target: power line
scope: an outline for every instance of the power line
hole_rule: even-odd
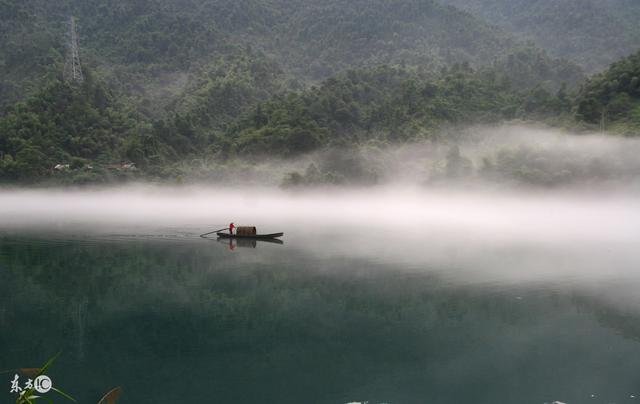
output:
[[[63,75],[65,81],[69,83],[82,83],[84,79],[81,67],[79,54],[78,39],[76,28],[75,18],[72,15],[69,20],[69,36],[68,51],[65,63]]]

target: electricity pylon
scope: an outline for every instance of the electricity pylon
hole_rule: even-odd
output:
[[[79,52],[78,41],[76,29],[75,18],[72,16],[69,21],[69,36],[68,51],[65,63],[63,75],[65,81],[69,83],[82,83],[84,78],[83,77],[80,61]]]

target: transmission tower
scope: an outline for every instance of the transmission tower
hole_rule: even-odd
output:
[[[69,20],[69,36],[68,51],[65,63],[63,75],[65,81],[69,83],[82,83],[84,78],[82,72],[79,55],[78,39],[76,29],[75,17],[71,16]]]

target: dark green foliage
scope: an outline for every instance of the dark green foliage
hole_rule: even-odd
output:
[[[376,140],[386,144],[433,138],[442,134],[442,127],[497,123],[514,118],[544,119],[568,112],[571,105],[563,89],[554,95],[542,87],[523,93],[515,91],[493,70],[476,71],[467,64],[455,65],[435,76],[397,67],[384,67],[349,71],[306,90],[283,92],[279,71],[262,56],[242,55],[210,66],[206,79],[198,91],[175,106],[178,111],[150,124],[139,120],[141,116],[128,111],[102,84],[95,82],[89,70],[83,88],[75,89],[55,80],[39,94],[12,108],[0,122],[0,150],[4,154],[2,178],[14,180],[45,177],[54,173],[67,181],[88,182],[92,179],[127,178],[131,175],[118,169],[103,173],[98,170],[109,162],[132,161],[145,173],[162,177],[179,173],[167,167],[180,161],[213,157],[223,160],[230,158],[248,159],[265,156],[292,157],[322,149],[347,150],[346,154],[334,154],[319,170],[319,174],[305,173],[303,178],[292,177],[287,181],[293,184],[341,183],[347,178],[362,183],[376,182],[376,173],[353,158],[352,147]],[[56,164],[70,164],[68,168],[51,171]],[[448,171],[453,177],[457,168],[451,166]],[[89,172],[83,167],[94,166]],[[235,66],[229,71],[223,66]],[[270,93],[278,94],[267,99]]]
[[[227,138],[232,141],[232,149],[239,153],[252,154],[259,153],[293,155],[313,150],[321,146],[340,146],[357,144],[373,137],[395,142],[428,137],[430,132],[444,124],[490,123],[514,117],[520,97],[508,89],[465,66],[457,66],[435,79],[429,79],[402,69],[385,67],[369,70],[350,71],[302,93],[291,93],[277,97],[260,105],[228,131]]]
[[[62,39],[52,35],[48,29],[44,29],[39,20],[34,17],[28,6],[27,1],[0,0],[0,111],[15,101],[23,98],[25,92],[32,92],[40,82],[33,83],[32,80],[50,71],[52,66],[62,60],[63,44]]]
[[[98,72],[114,90],[137,98],[145,112],[159,117],[162,109],[181,93],[187,83],[191,91],[197,84],[211,79],[209,65],[213,62],[218,69],[222,66],[219,61],[236,54],[239,49],[253,49],[255,53],[264,53],[278,69],[303,82],[322,80],[351,68],[361,68],[384,64],[402,64],[433,72],[442,66],[467,62],[474,66],[488,65],[512,52],[519,44],[508,34],[488,25],[471,15],[451,7],[444,7],[431,0],[374,0],[337,0],[318,2],[307,0],[188,0],[70,0],[66,1],[26,0],[19,2],[1,0],[0,5],[0,30],[3,40],[0,46],[0,110],[39,85],[43,74],[60,71],[66,49],[66,22],[70,14],[78,18],[81,57],[85,64]]]
[[[171,108],[193,117],[193,123],[200,128],[207,130],[221,130],[250,108],[282,91],[285,86],[283,73],[277,64],[263,54],[254,52],[241,52],[237,54],[222,58],[211,64],[204,67],[202,72],[198,74],[198,79],[193,82]]]
[[[517,119],[574,125],[573,117],[589,129],[601,122],[630,134],[640,126],[640,72],[637,54],[613,65],[610,70],[589,80],[573,99],[583,76],[580,67],[517,40],[465,12],[427,0],[334,0],[317,3],[309,0],[74,0],[55,2],[42,0],[0,1],[0,169],[3,181],[21,181],[51,177],[69,182],[103,181],[135,175],[132,171],[104,167],[110,163],[133,161],[142,173],[156,177],[181,176],[181,162],[243,160],[266,156],[293,157],[320,150],[344,150],[373,141],[388,144],[445,136],[441,128],[494,123]],[[72,14],[78,16],[85,85],[75,89],[60,81],[65,51],[66,19]],[[291,176],[291,182],[312,183],[342,182],[347,177],[375,183],[370,169],[347,163],[349,176],[332,166]],[[576,8],[569,3],[557,6],[569,13],[561,18],[576,18]],[[608,0],[613,11],[625,0]],[[452,154],[451,177],[458,170]],[[589,3],[585,18],[591,16],[593,4]],[[626,33],[634,30],[621,24]]]
[[[604,125],[605,129],[610,125],[626,130],[637,130],[640,126],[640,78],[640,52],[636,53],[613,64],[608,70],[589,79],[582,87],[576,101],[576,112],[578,118],[588,123]]]
[[[0,119],[0,151],[3,158],[0,162],[0,179],[28,179],[42,176],[52,171],[56,164],[70,164],[70,168],[75,169],[82,167],[88,160],[107,161],[118,157],[118,152],[125,138],[132,135],[138,123],[136,115],[125,111],[117,103],[109,91],[100,83],[95,82],[89,73],[82,87],[74,87],[60,81],[52,81],[37,94],[10,108],[5,116]]]

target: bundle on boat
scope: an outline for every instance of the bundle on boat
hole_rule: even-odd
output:
[[[281,237],[285,234],[283,232],[266,234],[258,234],[256,226],[239,226],[235,228],[235,233],[231,234],[228,232],[229,228],[217,230],[207,233],[202,234],[199,236],[205,239],[207,235],[215,233],[218,237],[223,238],[244,238],[267,239],[272,239]]]
[[[225,238],[241,238],[264,239],[272,239],[282,237],[284,233],[258,234],[256,226],[237,226],[235,230],[234,234],[229,234],[228,232],[220,231],[216,233],[218,237]]]
[[[256,227],[252,226],[242,226],[236,228],[236,235],[239,236],[255,236],[257,235],[257,231]]]

